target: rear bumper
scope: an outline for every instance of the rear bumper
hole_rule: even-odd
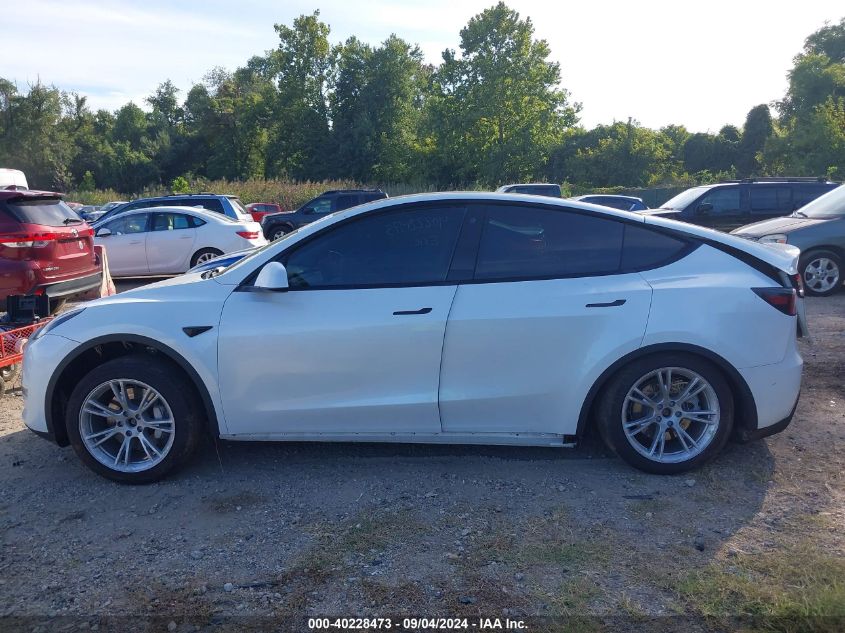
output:
[[[88,291],[101,286],[103,275],[101,270],[95,273],[87,276],[50,284],[50,283],[37,286],[35,290],[43,290],[47,296],[53,298],[64,297]]]
[[[751,391],[757,412],[757,429],[746,429],[740,435],[742,439],[753,439],[770,435],[786,428],[795,412],[800,392],[803,366],[803,361],[793,342],[785,357],[780,363],[739,370]]]

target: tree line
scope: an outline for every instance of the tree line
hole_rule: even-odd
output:
[[[505,182],[532,181],[569,182],[581,188],[638,187],[685,184],[756,175],[809,175],[845,179],[845,20],[822,27],[808,37],[789,74],[788,90],[781,101],[751,107],[742,129],[727,124],[717,133],[690,133],[682,124],[650,129],[630,120],[586,128],[578,123],[581,107],[561,85],[561,70],[545,40],[535,38],[533,23],[501,2],[474,16],[460,32],[460,50],[444,50],[440,65],[425,64],[420,48],[394,35],[375,47],[354,37],[332,45],[329,26],[321,20],[319,11],[296,18],[291,25],[276,24],[279,45],[233,71],[215,68],[183,95],[168,79],[143,104],[128,103],[116,111],[92,111],[85,96],[38,82],[22,90],[12,80],[0,78],[0,166],[24,169],[32,186],[61,190],[107,188],[129,194],[194,178],[240,180],[258,178],[315,181],[342,179],[363,183],[416,183],[429,187],[495,186]]]

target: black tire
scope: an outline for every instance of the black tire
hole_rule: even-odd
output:
[[[722,450],[732,431],[734,418],[734,404],[731,389],[721,371],[706,359],[691,354],[670,352],[657,354],[634,360],[613,375],[599,396],[600,400],[596,409],[598,429],[607,446],[630,465],[640,470],[655,474],[674,474],[696,469],[712,459]],[[644,456],[631,445],[624,431],[622,414],[627,394],[643,376],[654,370],[668,367],[686,369],[695,372],[710,384],[718,400],[720,412],[719,425],[709,444],[699,453],[690,459],[673,463],[656,461]]]
[[[272,226],[267,228],[265,236],[267,240],[274,241],[279,239],[293,230],[289,225],[283,224],[270,225]]]
[[[49,306],[50,316],[54,315],[63,309],[67,302],[67,298],[56,298],[52,299],[49,299]]]
[[[199,264],[199,259],[205,255],[212,255],[215,257],[219,256],[224,253],[218,249],[210,248],[203,248],[198,251],[192,256],[190,268],[192,268]]]
[[[83,377],[73,390],[69,398],[65,419],[69,440],[75,451],[84,464],[99,475],[117,482],[127,484],[145,484],[157,481],[183,466],[195,450],[201,434],[201,422],[197,413],[201,408],[192,385],[180,370],[166,362],[154,358],[147,354],[134,354],[113,359],[97,367]],[[125,472],[108,467],[96,459],[84,445],[80,432],[80,410],[89,393],[105,382],[118,378],[141,381],[158,391],[172,411],[174,423],[174,436],[173,443],[163,460],[151,468],[135,472]]]
[[[841,287],[843,283],[843,262],[840,255],[832,251],[824,249],[815,249],[802,254],[799,261],[799,271],[807,294],[813,296],[828,296],[838,291]],[[832,286],[825,290],[816,290],[813,286],[813,281],[812,276],[807,270],[808,266],[822,258],[829,260],[836,269],[836,279]],[[811,277],[808,282],[808,275]]]

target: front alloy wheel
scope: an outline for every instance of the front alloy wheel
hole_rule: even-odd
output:
[[[68,400],[65,418],[69,440],[80,459],[92,470],[105,477],[122,483],[141,484],[156,481],[184,464],[195,449],[200,435],[201,425],[198,415],[202,408],[193,385],[181,369],[166,360],[149,353],[139,353],[112,359],[93,369],[75,386]]]
[[[115,379],[102,383],[88,394],[79,413],[79,432],[85,447],[94,458],[108,468],[127,473],[147,470],[157,465],[167,456],[173,445],[175,425],[172,410],[162,395],[151,386],[139,381],[126,379]]]

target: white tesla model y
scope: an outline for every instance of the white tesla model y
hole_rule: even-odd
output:
[[[25,422],[33,431],[64,446],[70,444],[90,469],[127,484],[155,481],[185,462],[204,432],[229,440],[370,441],[571,446],[593,424],[613,451],[635,467],[654,473],[675,473],[694,468],[713,458],[731,437],[745,441],[780,431],[790,422],[798,398],[802,368],[795,337],[804,326],[795,247],[761,244],[691,225],[572,201],[507,194],[451,193],[391,198],[330,215],[262,248],[229,267],[188,274],[88,304],[54,319],[28,343],[24,365]]]

